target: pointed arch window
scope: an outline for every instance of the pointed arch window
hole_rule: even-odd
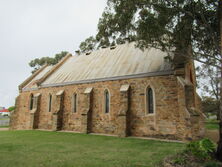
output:
[[[192,71],[190,69],[190,82],[193,84],[194,83],[193,78]]]
[[[105,90],[104,95],[105,99],[104,97],[105,109],[105,113],[109,113],[110,111],[110,98],[109,91],[107,90]]]
[[[34,95],[32,93],[30,96],[30,100],[29,109],[32,110],[34,105]]]
[[[146,90],[146,106],[147,114],[153,114],[154,112],[154,94],[152,88],[148,87]]]
[[[72,97],[72,112],[76,113],[77,111],[77,95],[75,92]]]
[[[48,112],[51,112],[52,108],[52,95],[50,93],[49,95],[48,99],[49,97],[48,102]]]

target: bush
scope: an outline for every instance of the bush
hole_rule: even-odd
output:
[[[15,110],[15,106],[12,106],[7,109],[10,111],[11,111]]]
[[[174,157],[176,158],[172,160],[173,164],[176,164],[181,165],[186,164],[186,160],[185,157],[181,156],[177,156],[179,157]]]
[[[211,159],[213,154],[216,150],[216,146],[211,140],[207,139],[202,139],[202,140],[191,142],[187,145],[186,150],[187,152],[191,152],[192,154],[198,158],[203,159],[201,160],[207,159]]]
[[[206,163],[205,163],[204,167],[221,167],[221,164],[218,163],[220,162],[210,161]]]

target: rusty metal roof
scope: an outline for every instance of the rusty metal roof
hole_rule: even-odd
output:
[[[37,88],[36,81],[37,81],[43,77],[47,72],[51,70],[53,66],[48,66],[46,67],[37,75],[23,88]]]
[[[166,74],[170,71],[172,72],[171,66],[164,58],[167,54],[159,50],[153,48],[142,51],[141,49],[135,47],[135,43],[126,43],[128,44],[119,45],[114,49],[106,48],[95,51],[90,54],[85,54],[77,56],[73,56],[66,60],[63,65],[50,75],[50,76],[40,85],[44,87],[56,85],[61,85],[67,83],[71,84],[74,83],[79,83],[88,81],[105,80],[112,80],[112,78],[118,78],[130,76],[150,74],[157,75]]]

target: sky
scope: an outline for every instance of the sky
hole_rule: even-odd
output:
[[[30,0],[0,0],[0,105],[7,108],[14,105],[16,96],[18,96],[18,85],[22,83],[26,78],[30,76],[32,70],[28,63],[33,59],[49,56],[53,56],[62,51],[67,51],[74,54],[80,43],[88,37],[96,34],[98,21],[106,5],[106,0]]]

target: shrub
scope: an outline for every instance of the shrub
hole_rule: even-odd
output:
[[[7,109],[10,111],[11,111],[15,110],[15,106],[12,106]]]
[[[172,164],[176,164],[181,165],[186,164],[186,160],[185,157],[181,156],[180,158],[179,156],[177,157],[171,161],[174,163]]]
[[[202,139],[202,140],[191,142],[187,145],[186,150],[186,151],[190,152],[195,156],[198,158],[203,159],[201,160],[207,159],[211,159],[213,153],[215,153],[216,147],[216,146],[211,140],[207,139]]]
[[[205,163],[204,167],[221,167],[221,164],[217,163],[219,162],[212,161],[208,161],[210,162]]]

